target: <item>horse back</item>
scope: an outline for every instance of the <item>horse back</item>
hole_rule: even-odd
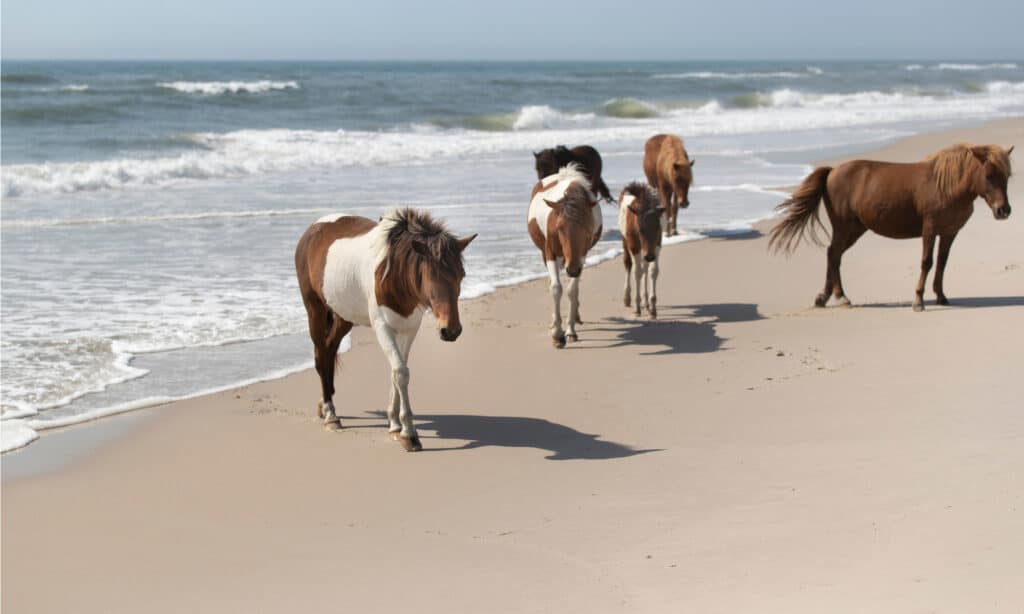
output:
[[[313,224],[304,232],[297,245],[295,255],[296,270],[301,293],[305,300],[316,298],[326,302],[323,292],[323,283],[328,251],[335,242],[341,239],[352,238],[366,234],[376,227],[377,223],[370,219],[358,216],[341,215],[332,220],[323,219]]]
[[[657,173],[658,165],[658,159],[660,155],[663,142],[670,135],[664,134],[659,134],[648,139],[645,144],[645,148],[643,164],[643,168],[649,184],[653,186],[658,185],[658,177]]]

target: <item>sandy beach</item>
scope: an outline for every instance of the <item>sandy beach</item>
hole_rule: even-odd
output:
[[[370,331],[357,328],[336,383],[344,431],[324,432],[315,416],[319,385],[312,371],[45,435],[39,442],[3,458],[2,606],[5,612],[613,612],[1019,612],[1024,602],[1024,422],[1019,383],[1024,331],[1024,183],[1013,177],[1009,190],[1015,214],[999,223],[982,203],[954,244],[945,282],[952,306],[936,307],[929,287],[924,314],[910,311],[920,254],[920,240],[895,241],[868,234],[844,257],[843,279],[854,308],[812,308],[825,268],[823,249],[804,243],[790,259],[767,253],[766,222],[753,232],[672,246],[663,250],[658,320],[635,319],[621,303],[623,268],[619,259],[586,270],[581,281],[581,341],[557,352],[548,341],[550,302],[546,280],[506,288],[461,306],[465,331],[456,344],[441,343],[428,316],[411,356],[411,396],[425,451],[410,455],[388,438],[382,414],[389,368]],[[955,141],[1024,145],[1024,118],[915,137],[858,157],[910,162]]]

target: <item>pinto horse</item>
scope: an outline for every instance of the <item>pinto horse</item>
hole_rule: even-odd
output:
[[[528,211],[527,222],[529,235],[542,254],[551,282],[550,289],[554,304],[551,334],[555,348],[563,348],[567,340],[578,341],[575,324],[581,323],[579,312],[579,282],[586,254],[601,237],[603,221],[597,198],[592,192],[589,181],[579,165],[570,163],[555,174],[544,178],[534,186]],[[560,270],[564,267],[569,278],[568,291],[570,308],[567,332],[563,330],[560,303],[562,292]]]
[[[333,405],[335,363],[342,338],[356,325],[372,327],[392,369],[392,384],[387,412],[389,430],[408,452],[423,449],[413,422],[408,392],[409,370],[407,366],[410,348],[418,332],[425,309],[433,311],[443,341],[455,341],[462,331],[457,304],[464,272],[462,253],[476,235],[458,240],[428,214],[407,208],[388,213],[377,222],[361,217],[341,214],[325,216],[309,227],[299,241],[295,255],[298,282],[308,316],[309,329],[314,347],[315,366],[321,381],[322,397],[317,412],[328,430],[339,430],[342,426]]]
[[[558,173],[559,169],[571,163],[578,163],[589,180],[593,192],[609,202],[613,200],[607,186],[601,177],[603,165],[602,158],[596,149],[588,145],[582,145],[569,149],[562,145],[547,149],[534,153],[536,172],[539,180]]]
[[[674,135],[660,134],[652,137],[645,143],[645,151],[643,163],[644,172],[650,185],[656,189],[667,212],[667,221],[665,231],[666,236],[677,235],[677,217],[679,208],[686,208],[690,205],[688,195],[693,179],[692,169],[696,160],[689,157],[682,140]]]
[[[666,209],[659,203],[657,194],[647,185],[637,182],[633,182],[626,186],[620,194],[619,201],[618,227],[622,236],[623,252],[623,260],[626,271],[623,300],[626,307],[631,306],[631,278],[635,284],[634,314],[639,317],[641,313],[641,279],[643,287],[643,305],[647,307],[650,318],[657,318],[657,299],[656,292],[662,237],[662,217]],[[648,295],[648,283],[651,287]]]
[[[840,273],[841,256],[868,230],[889,238],[923,238],[921,269],[913,303],[913,311],[922,311],[925,282],[932,265],[935,239],[939,238],[937,268],[933,283],[938,305],[949,305],[943,286],[943,277],[951,246],[957,234],[973,213],[975,198],[983,198],[999,221],[1008,218],[1011,211],[1007,195],[1007,184],[1011,173],[1010,154],[1014,147],[1007,150],[995,145],[975,146],[961,144],[939,151],[918,163],[895,163],[861,160],[847,162],[835,168],[819,167],[810,174],[789,199],[776,208],[786,216],[771,230],[769,248],[792,252],[806,232],[815,243],[821,244],[814,227],[822,225],[817,213],[822,199],[832,225],[831,243],[828,248],[825,288],[815,299],[815,306],[825,307],[831,293],[843,305],[851,305],[843,289]]]

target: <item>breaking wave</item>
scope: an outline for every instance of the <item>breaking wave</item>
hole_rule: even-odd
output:
[[[249,82],[241,81],[206,81],[196,82],[186,81],[164,82],[157,83],[158,87],[165,88],[188,94],[217,95],[228,93],[259,93],[292,89],[299,89],[299,84],[295,81],[279,81],[262,80]]]

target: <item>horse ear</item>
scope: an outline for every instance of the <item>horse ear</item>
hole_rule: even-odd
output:
[[[1013,151],[1015,146],[1010,146],[1007,152],[1008,157]]]
[[[463,238],[457,240],[457,246],[460,253],[465,250],[468,246],[479,234],[475,233],[473,235]]]
[[[541,155],[537,152],[532,152],[535,159],[539,158],[540,156]]]
[[[697,158],[691,158],[689,161],[689,165],[691,168],[695,165],[696,159]]]
[[[544,202],[551,208],[557,210],[561,207],[561,203],[559,202],[553,201],[547,200],[549,199],[544,199]]]

